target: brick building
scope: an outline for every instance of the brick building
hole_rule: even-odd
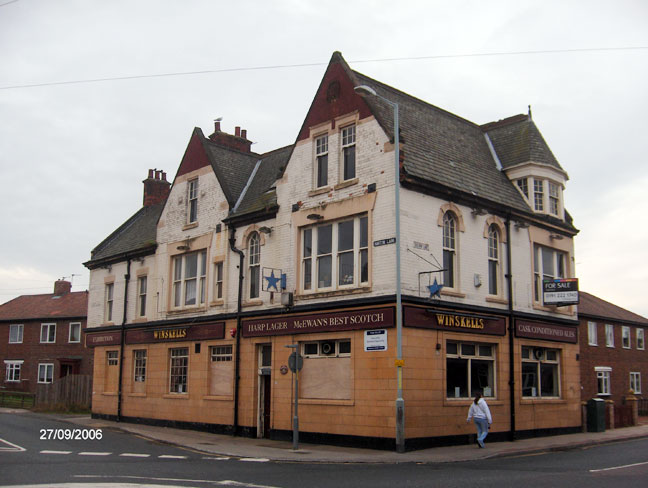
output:
[[[31,392],[35,392],[39,384],[50,383],[69,374],[91,375],[93,370],[93,352],[86,348],[82,339],[87,323],[88,292],[71,292],[71,282],[60,280],[54,284],[54,293],[50,294],[20,296],[0,306],[0,359],[3,363],[5,372],[1,385],[4,389]]]
[[[648,329],[648,319],[617,306],[588,293],[580,292],[580,302],[578,308],[580,324],[580,360],[582,395],[583,402],[595,397],[610,400],[617,404],[623,404],[625,398],[631,390],[635,395],[644,396],[648,391],[648,353],[645,342]]]
[[[305,359],[298,386],[301,439],[388,448],[411,448],[468,441],[474,429],[464,421],[472,396],[481,391],[494,413],[493,436],[506,437],[570,432],[580,429],[580,394],[576,308],[544,304],[541,281],[573,277],[573,237],[578,233],[564,207],[562,196],[567,177],[528,113],[480,126],[351,70],[339,53],[333,55],[294,144],[263,154],[253,153],[245,129],[227,135],[216,121],[214,133],[206,137],[200,128],[194,129],[166,199],[147,204],[91,252],[87,344],[95,350],[93,412],[95,416],[273,438],[289,438],[292,429],[293,381],[287,362],[293,344]],[[396,174],[393,110],[386,98],[400,107],[400,165]],[[402,336],[399,344],[396,248],[401,256]],[[398,240],[395,228],[395,180],[399,187],[401,231]],[[354,88],[368,84],[379,96],[361,97]],[[402,404],[395,400],[402,389]]]

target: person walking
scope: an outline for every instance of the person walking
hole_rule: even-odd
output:
[[[473,417],[477,432],[477,441],[480,448],[484,448],[484,440],[488,434],[489,427],[492,423],[492,415],[486,402],[482,397],[481,393],[477,393],[474,400],[471,404],[468,413],[467,422],[468,424]]]

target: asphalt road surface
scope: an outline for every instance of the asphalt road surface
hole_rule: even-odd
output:
[[[224,457],[206,454],[150,440],[117,430],[83,429],[69,423],[55,421],[45,415],[19,415],[2,413],[0,417],[0,486],[29,485],[79,487],[136,486],[184,486],[201,487],[218,486],[296,488],[325,487],[463,487],[569,487],[648,486],[648,438],[583,449],[468,462],[437,464],[404,463],[400,464],[320,464],[273,462],[264,459]]]

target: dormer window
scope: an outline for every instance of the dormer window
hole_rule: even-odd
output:
[[[188,219],[187,223],[191,224],[197,221],[198,190],[198,178],[188,181],[187,207],[187,213]]]
[[[544,212],[544,187],[543,189],[544,184],[543,180],[534,179],[534,207],[535,211],[540,212]]]
[[[559,214],[559,203],[560,199],[559,196],[560,194],[558,185],[550,181],[548,182],[549,190],[549,212],[557,217]]]
[[[521,178],[517,180],[517,184],[520,190],[527,199],[528,199],[529,195],[528,188],[528,179],[526,178]]]

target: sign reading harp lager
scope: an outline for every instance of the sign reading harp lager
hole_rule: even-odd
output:
[[[564,306],[579,304],[578,287],[578,279],[576,278],[567,279],[545,280],[543,282],[543,305]]]

